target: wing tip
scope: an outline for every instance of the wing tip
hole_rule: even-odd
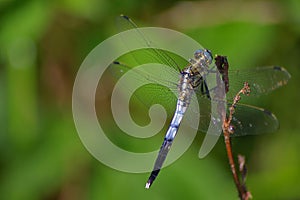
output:
[[[273,66],[273,68],[274,70],[283,71],[283,68],[279,66]]]
[[[279,71],[284,72],[286,74],[287,78],[288,79],[292,78],[291,77],[290,73],[283,67],[277,66],[273,66],[273,69]]]
[[[120,13],[120,17],[127,19],[125,20],[130,20],[130,19],[127,15],[121,14]]]
[[[277,123],[276,127],[273,128],[276,130],[280,129],[279,128],[279,122],[275,114],[274,114],[270,111],[266,109],[263,109],[263,112],[269,116],[271,118],[275,120],[272,120],[277,122]]]

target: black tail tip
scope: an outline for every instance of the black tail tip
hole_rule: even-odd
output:
[[[147,189],[149,189],[151,186],[153,182],[153,180],[149,179],[146,184],[145,187]]]
[[[146,189],[149,189],[153,183],[159,171],[160,170],[155,170],[151,173],[150,177],[149,177],[147,182],[145,186]]]

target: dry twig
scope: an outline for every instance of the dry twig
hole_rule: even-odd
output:
[[[242,179],[242,183],[241,183],[237,173],[236,170],[235,164],[232,153],[232,149],[231,145],[230,134],[234,134],[234,126],[231,125],[232,118],[234,114],[236,105],[240,100],[241,98],[241,94],[248,96],[250,95],[250,89],[249,85],[246,81],[243,88],[238,92],[234,98],[232,105],[229,108],[229,114],[225,119],[223,125],[223,131],[225,142],[227,153],[228,158],[235,184],[237,188],[239,195],[240,199],[245,200],[251,199],[252,197],[251,193],[247,190],[245,183],[245,181],[247,170],[245,164],[245,157],[244,157],[240,155],[238,156],[239,160],[239,170],[241,173]]]

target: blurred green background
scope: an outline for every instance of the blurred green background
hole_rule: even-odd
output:
[[[149,174],[132,174],[116,171],[104,165],[91,156],[80,141],[73,122],[71,105],[72,86],[81,63],[91,50],[102,41],[117,32],[115,26],[115,17],[122,13],[128,15],[140,26],[162,26],[184,32],[215,53],[227,55],[232,67],[248,67],[270,65],[284,66],[292,76],[289,84],[256,101],[255,105],[267,108],[275,113],[280,122],[280,130],[272,134],[234,138],[233,143],[234,152],[245,154],[249,170],[247,184],[255,199],[300,199],[300,111],[299,107],[300,97],[299,91],[300,79],[300,1],[295,0],[251,1],[190,1],[180,2],[171,0],[165,1],[141,1],[135,0],[127,1],[113,0],[109,1],[83,0],[44,1],[38,0],[2,0],[0,4],[0,154],[0,199],[182,199],[237,199],[237,193],[232,179],[222,138],[213,150],[205,159],[200,160],[197,155],[204,135],[199,135],[186,153],[172,165],[163,169],[151,190],[145,190],[144,186]],[[109,115],[104,115],[103,120],[118,144],[132,148],[119,134]],[[105,93],[97,97],[96,104],[100,114],[108,112],[110,96]],[[153,142],[153,150],[162,143],[163,133]]]

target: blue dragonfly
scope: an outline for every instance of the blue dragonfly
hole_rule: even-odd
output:
[[[174,140],[187,109],[189,108],[193,95],[197,95],[198,103],[201,108],[201,112],[199,124],[195,128],[203,132],[207,132],[209,123],[212,119],[211,111],[209,108],[210,102],[216,100],[211,97],[214,88],[208,88],[205,77],[210,73],[219,73],[226,95],[225,103],[231,106],[230,99],[238,92],[246,81],[251,89],[251,96],[257,96],[268,93],[286,84],[290,78],[290,74],[284,68],[277,66],[270,66],[244,70],[229,70],[229,65],[226,56],[213,56],[210,50],[204,48],[196,50],[192,58],[188,61],[179,62],[177,57],[168,52],[161,50],[141,32],[130,18],[122,14],[117,20],[120,31],[124,31],[130,29],[135,29],[137,40],[147,45],[147,49],[131,53],[133,59],[136,64],[142,64],[146,62],[155,62],[165,64],[170,66],[170,71],[163,71],[162,74],[169,73],[175,78],[172,80],[164,80],[164,77],[151,77],[150,73],[137,72],[137,76],[141,76],[152,80],[158,84],[164,82],[169,84],[170,88],[159,87],[156,85],[147,85],[147,92],[142,94],[143,98],[143,102],[146,98],[145,106],[150,106],[154,101],[158,102],[163,99],[173,103],[168,104],[175,109],[174,114],[165,136],[153,168],[145,187],[149,189],[161,169]],[[231,122],[234,131],[232,137],[238,136],[253,135],[264,133],[273,132],[279,128],[279,123],[275,115],[268,110],[250,105],[238,103],[235,108],[235,112]],[[120,77],[130,70],[134,69],[130,63],[124,63],[119,60],[113,63],[110,67],[115,77]],[[177,91],[177,97],[174,96],[170,89]],[[126,37],[122,40],[126,45]]]

